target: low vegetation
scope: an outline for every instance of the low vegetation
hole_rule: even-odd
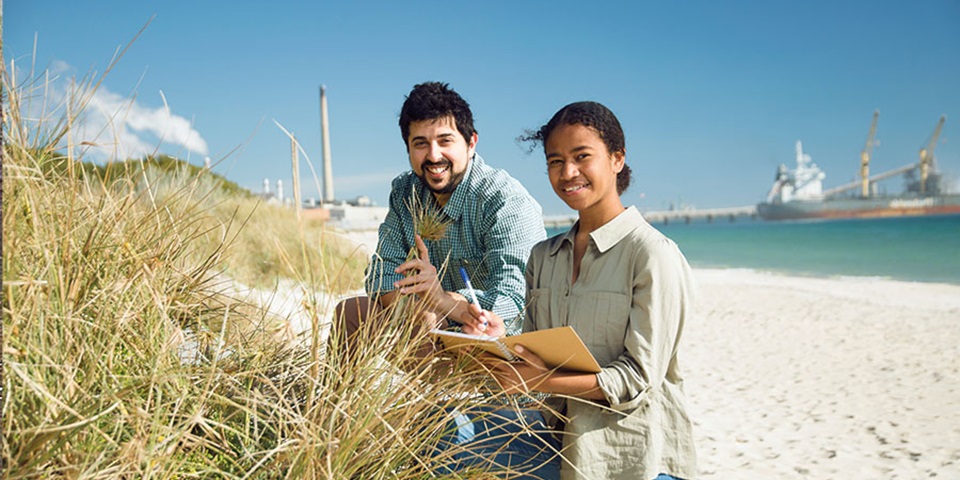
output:
[[[7,479],[100,478],[435,478],[458,450],[437,451],[437,443],[450,424],[450,411],[472,411],[491,397],[467,365],[414,358],[419,338],[409,321],[392,323],[385,332],[362,332],[365,342],[348,353],[333,331],[328,350],[323,334],[330,305],[323,294],[359,289],[366,260],[335,239],[320,222],[298,221],[293,209],[265,204],[216,174],[166,156],[96,164],[75,157],[68,133],[74,117],[67,114],[55,121],[25,120],[20,102],[27,93],[4,76],[3,195],[3,421],[2,466]],[[238,293],[237,285],[273,289],[283,281],[293,282],[302,293],[302,315],[312,327],[301,339],[287,336],[289,320]],[[82,112],[82,100],[75,100],[64,112]],[[482,479],[482,471],[461,474]]]

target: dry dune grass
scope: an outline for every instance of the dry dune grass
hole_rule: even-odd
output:
[[[90,93],[80,89],[54,120],[22,117],[32,91],[3,75],[8,107],[4,121],[3,170],[3,466],[7,478],[431,478],[458,450],[435,451],[453,409],[466,412],[485,404],[492,395],[469,366],[413,357],[419,346],[412,321],[392,322],[385,330],[365,332],[363,346],[347,354],[317,340],[323,293],[358,288],[364,263],[324,234],[322,222],[300,220],[224,188],[222,180],[206,170],[160,169],[148,159],[114,163],[120,171],[108,176],[71,156],[70,126]],[[269,287],[281,278],[292,279],[307,293],[303,306],[313,323],[311,342],[290,342],[281,334],[287,321],[232,293],[229,284],[237,280]],[[485,474],[476,470],[462,475],[481,479]],[[415,366],[404,371],[393,366],[399,362]],[[184,358],[185,344],[194,355]]]

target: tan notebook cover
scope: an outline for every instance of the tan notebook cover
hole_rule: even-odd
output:
[[[573,328],[568,326],[529,332],[518,335],[495,338],[436,329],[430,331],[430,336],[443,344],[444,348],[453,349],[476,347],[504,359],[516,360],[512,347],[518,344],[522,345],[540,357],[548,367],[593,373],[600,372],[600,367]]]

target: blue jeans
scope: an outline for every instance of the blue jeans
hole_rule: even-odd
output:
[[[484,468],[490,466],[492,471],[509,469],[524,472],[523,476],[511,478],[548,480],[560,478],[560,458],[557,453],[561,447],[561,443],[546,424],[540,411],[533,409],[516,410],[510,407],[491,407],[467,415],[456,411],[450,413],[454,417],[447,434],[440,441],[441,450],[456,445],[464,449],[452,455],[453,464],[443,467],[443,473],[450,473],[471,467]],[[528,425],[526,430],[522,423]]]
[[[546,424],[541,412],[535,409],[518,410],[506,407],[496,408],[490,407],[469,415],[454,411],[450,413],[454,418],[447,433],[440,442],[440,449],[454,445],[467,447],[453,455],[454,464],[443,467],[439,473],[447,474],[470,467],[484,468],[492,465],[492,471],[499,469],[510,469],[514,471],[522,471],[524,475],[512,478],[527,480],[559,480],[561,460],[559,454],[561,443]],[[653,480],[683,480],[676,477],[661,473]],[[523,428],[519,419],[521,414],[529,430],[521,434]]]

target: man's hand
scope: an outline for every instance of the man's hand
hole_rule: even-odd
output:
[[[419,235],[414,235],[419,258],[404,262],[395,269],[395,273],[401,273],[407,275],[405,278],[394,283],[394,287],[398,289],[398,294],[414,294],[425,300],[430,307],[436,310],[441,310],[446,298],[438,277],[437,270],[429,261],[429,253],[425,244]]]
[[[504,336],[506,332],[504,321],[496,314],[492,312],[483,310],[477,305],[470,303],[467,308],[467,314],[461,317],[460,321],[463,332],[468,334],[483,335],[494,337]]]

